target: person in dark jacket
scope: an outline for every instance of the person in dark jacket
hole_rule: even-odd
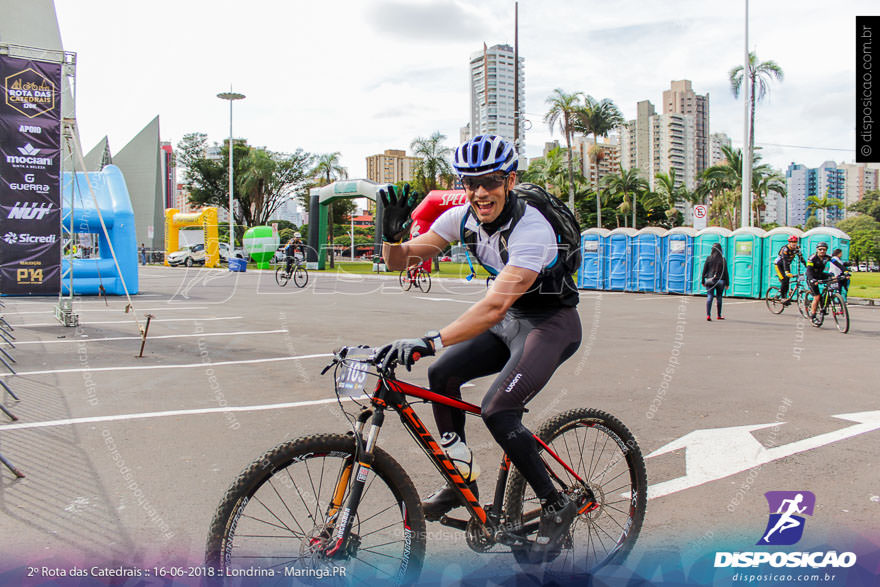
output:
[[[726,260],[723,256],[721,245],[718,243],[713,244],[711,252],[704,265],[702,273],[702,284],[707,290],[707,321],[711,321],[711,309],[713,298],[717,300],[717,320],[723,320],[722,313],[722,297],[724,290],[728,287],[730,283]]]

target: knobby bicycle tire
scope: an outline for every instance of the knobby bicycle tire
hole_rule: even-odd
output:
[[[808,296],[810,296],[810,292],[807,290],[800,290],[797,295],[797,302],[798,310],[802,318],[810,319],[810,316],[808,310],[809,305],[808,300]]]
[[[545,422],[535,433],[588,483],[598,505],[597,509],[580,514],[572,524],[569,540],[563,542],[563,549],[554,560],[544,562],[545,569],[566,575],[591,573],[611,562],[622,563],[633,547],[638,537],[646,511],[647,481],[644,459],[633,435],[618,419],[605,412],[588,408],[568,410]],[[505,517],[511,528],[522,528],[525,517],[536,518],[540,505],[531,488],[519,471],[514,468],[509,481],[505,499]],[[581,491],[578,482],[542,450],[542,456],[568,485],[566,491],[575,499]],[[528,549],[514,549],[515,559],[528,570],[535,562]],[[524,507],[531,513],[524,516]],[[610,460],[602,460],[606,453]]]
[[[785,307],[784,305],[785,299],[780,296],[780,291],[779,287],[774,286],[767,289],[765,296],[765,302],[769,311],[774,314],[780,314],[784,311]]]
[[[283,266],[279,266],[276,270],[275,275],[276,283],[282,287],[286,286],[290,279],[290,275]]]
[[[301,265],[297,265],[294,271],[293,276],[293,280],[295,285],[299,288],[303,288],[307,285],[309,277],[306,269]]]
[[[419,289],[424,293],[428,293],[431,288],[431,278],[429,273],[423,270],[420,270],[417,276],[416,280],[416,284]]]
[[[345,576],[337,577],[347,584],[352,580],[412,583],[419,577],[425,553],[425,521],[417,491],[404,470],[390,455],[378,447],[374,448],[374,460],[352,528],[352,535],[343,558],[328,559],[316,553],[316,545],[326,541],[333,529],[327,507],[340,470],[354,460],[355,442],[352,435],[322,434],[304,437],[280,444],[253,462],[239,475],[221,500],[210,527],[206,548],[205,564],[216,571],[215,576],[230,576],[238,566],[249,569],[275,567],[277,576],[300,569],[329,569],[346,566]],[[335,575],[325,575],[324,580],[332,580]]]
[[[832,314],[836,325],[839,331],[844,334],[848,332],[850,325],[850,319],[847,305],[840,294],[835,293],[832,296],[830,305]]]

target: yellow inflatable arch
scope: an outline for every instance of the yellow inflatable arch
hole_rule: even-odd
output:
[[[218,220],[217,207],[208,207],[197,213],[180,213],[178,209],[165,209],[165,266],[169,265],[168,260],[169,254],[179,249],[179,232],[181,228],[200,226],[204,232],[205,254],[205,267],[219,267]]]

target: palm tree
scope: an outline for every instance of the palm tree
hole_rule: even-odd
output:
[[[416,187],[426,194],[432,190],[438,189],[438,177],[440,177],[448,184],[450,179],[453,175],[450,159],[452,153],[452,149],[441,144],[448,138],[437,130],[428,138],[419,137],[413,140],[410,147],[416,157],[420,158],[416,170]]]
[[[822,226],[826,226],[827,218],[827,209],[836,207],[837,209],[843,208],[843,202],[839,199],[830,197],[827,189],[825,196],[821,198],[817,196],[807,196],[808,207],[808,211],[812,213],[814,211],[823,210],[823,215]]]
[[[748,69],[750,108],[750,126],[748,152],[750,156],[754,157],[754,133],[756,104],[762,100],[769,91],[770,81],[774,78],[781,82],[784,78],[784,71],[772,60],[759,63],[755,53],[749,51],[749,65]],[[730,70],[728,75],[733,95],[738,98],[743,82],[744,66],[738,65]]]
[[[754,202],[756,226],[761,226],[760,215],[760,211],[766,205],[766,200],[772,192],[786,198],[785,179],[780,175],[772,171],[768,173],[756,173],[753,177],[753,190],[756,196]],[[755,169],[757,170],[767,167],[763,165]]]
[[[557,124],[565,137],[567,149],[569,208],[574,212],[574,182],[571,143],[574,130],[573,126],[577,112],[581,106],[582,92],[566,93],[558,87],[551,96],[545,100],[551,107],[545,115],[543,120],[550,126],[551,135]]]
[[[594,139],[593,147],[590,157],[596,164],[596,181],[592,187],[596,194],[597,222],[597,227],[601,227],[601,206],[598,185],[598,163],[602,152],[598,147],[597,142],[598,136],[607,137],[609,132],[624,123],[623,115],[613,101],[607,98],[598,101],[588,94],[584,99],[584,104],[575,114],[574,128],[586,136],[592,134]]]
[[[318,179],[318,185],[322,186],[327,185],[338,179],[346,179],[348,175],[347,169],[340,164],[341,152],[334,152],[332,153],[318,155],[316,159],[316,164],[311,173]],[[333,240],[333,229],[334,225],[333,210],[333,204],[330,204],[328,212],[329,237],[332,245]],[[333,248],[331,245],[330,252],[330,265],[331,269],[335,267],[334,260]]]
[[[543,157],[532,160],[528,169],[522,173],[521,177],[522,181],[534,183],[543,187],[547,191],[557,197],[561,197],[562,188],[564,188],[566,183],[566,178],[565,163],[563,155],[563,149],[557,147],[552,149]]]
[[[606,176],[602,179],[602,186],[610,195],[617,196],[622,196],[622,201],[618,208],[619,211],[625,214],[631,210],[633,215],[633,220],[632,227],[636,228],[636,222],[637,200],[649,191],[647,180],[641,177],[638,168],[625,169],[619,164],[619,173]],[[627,195],[632,195],[632,204],[627,199]]]
[[[679,201],[688,199],[684,193],[688,191],[683,184],[676,185],[677,178],[675,169],[670,169],[669,173],[658,172],[655,176],[656,181],[655,184],[656,188],[653,194],[652,203],[664,207],[670,226],[674,224],[674,219],[678,213],[675,205]]]
[[[241,200],[249,202],[248,211],[242,205],[242,213],[248,215],[248,220],[252,221],[256,219],[259,223],[267,219],[257,218],[264,209],[269,193],[270,186],[275,172],[276,163],[270,154],[264,149],[254,148],[249,150],[248,154],[240,163],[239,187],[245,198]]]

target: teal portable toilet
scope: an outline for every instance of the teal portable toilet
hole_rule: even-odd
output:
[[[768,231],[764,237],[762,269],[763,277],[762,281],[763,295],[771,287],[777,287],[781,284],[775,269],[775,263],[781,249],[788,244],[788,239],[792,236],[797,237],[804,253],[802,239],[804,232],[795,227],[781,226]],[[802,274],[805,269],[796,256],[791,268],[794,275]]]
[[[592,228],[581,232],[582,265],[578,275],[578,288],[601,290],[605,288],[605,258],[607,254],[607,240],[610,230],[603,228]]]
[[[729,238],[729,245],[730,257],[728,261],[728,268],[730,275],[731,285],[728,291],[731,297],[761,298],[763,293],[762,286],[762,270],[764,237],[767,233],[763,229],[749,226],[736,229]]]
[[[845,233],[839,229],[832,227],[816,227],[803,234],[802,241],[802,250],[806,259],[815,253],[816,245],[820,242],[827,242],[829,245],[828,255],[830,256],[833,251],[839,247],[842,251],[842,261],[849,261],[850,237]]]
[[[701,278],[704,264],[710,253],[713,244],[720,243],[722,248],[722,252],[727,262],[728,272],[731,272],[730,257],[728,250],[728,240],[732,233],[730,230],[722,227],[713,226],[700,230],[694,240],[694,255],[692,281],[693,284],[692,289],[693,294],[705,294],[707,290],[703,287]]]
[[[664,228],[658,227],[646,227],[639,230],[632,240],[633,252],[632,282],[634,291],[645,292],[662,292],[663,247],[664,237],[668,231]]]
[[[664,247],[663,262],[664,262],[662,291],[669,293],[690,294],[692,289],[693,259],[694,240],[698,231],[692,227],[676,227],[669,230],[664,238]]]

